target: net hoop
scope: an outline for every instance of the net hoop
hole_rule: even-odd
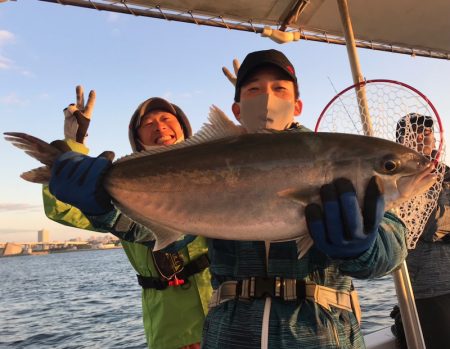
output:
[[[326,105],[320,114],[315,126],[315,132],[331,132],[350,133],[362,135],[369,133],[373,136],[398,142],[401,138],[400,143],[424,154],[432,148],[433,152],[429,156],[434,161],[438,180],[426,193],[416,196],[400,205],[394,212],[403,220],[408,230],[407,243],[409,249],[413,249],[424,230],[430,216],[435,210],[442,187],[446,167],[444,163],[445,146],[442,121],[437,110],[431,101],[421,92],[415,88],[405,83],[388,79],[373,79],[354,84],[337,93]],[[432,147],[424,140],[420,142],[418,135],[430,128],[435,142]],[[360,116],[366,110],[371,121],[364,121]],[[364,104],[361,97],[360,91],[364,91]],[[415,132],[421,126],[423,131]],[[426,124],[432,118],[432,123]]]
[[[405,83],[394,80],[386,79],[373,79],[369,80],[366,80],[352,85],[344,89],[335,95],[327,104],[322,111],[318,118],[314,131],[319,133],[319,129],[322,120],[328,111],[335,101],[347,92],[351,90],[363,87],[369,84],[378,83],[384,83],[398,85],[406,88],[412,91],[418,95],[423,99],[425,103],[429,105],[433,112],[436,117],[441,135],[441,141],[439,144],[438,151],[436,157],[436,161],[440,161],[444,145],[444,131],[442,122],[438,112],[433,103],[421,92],[415,88]]]

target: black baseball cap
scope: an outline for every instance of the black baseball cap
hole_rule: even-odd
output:
[[[299,95],[297,77],[293,65],[283,53],[274,49],[267,50],[264,50],[252,52],[247,55],[241,65],[238,71],[237,76],[234,101],[239,102],[241,88],[244,82],[255,69],[263,66],[272,65],[281,69],[294,84],[297,96]]]
[[[424,115],[416,113],[409,113],[401,118],[397,123],[396,128],[396,139],[399,141],[401,137],[405,136],[407,121],[409,125],[413,128],[413,131],[417,131],[419,127],[433,128],[434,121],[431,116]]]

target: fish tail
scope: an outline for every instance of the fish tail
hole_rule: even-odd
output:
[[[63,152],[55,146],[48,143],[40,139],[24,133],[12,132],[4,132],[4,138],[18,148],[23,150],[25,153],[39,161],[46,166],[40,167],[24,173],[20,176],[25,180],[35,183],[47,184],[50,178],[51,171],[51,167],[56,159]]]

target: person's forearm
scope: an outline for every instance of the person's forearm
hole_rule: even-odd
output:
[[[155,244],[156,236],[151,229],[135,222],[125,215],[116,209],[102,216],[87,216],[96,229],[106,230],[117,237],[128,242],[139,243],[149,247],[153,248]],[[164,251],[173,253],[180,250],[195,239],[195,236],[189,235],[183,235],[181,238],[164,248]]]
[[[109,232],[119,238],[126,241],[131,242],[140,243],[151,247],[154,245],[155,237],[151,230],[135,222],[123,214],[119,210],[115,209],[105,214],[98,216],[88,216],[89,220],[96,229]]]
[[[44,211],[47,217],[52,220],[56,222],[64,225],[78,228],[83,229],[95,231],[95,229],[90,222],[80,210],[73,206],[64,203],[56,199],[49,191],[48,186],[43,186],[43,197]]]
[[[377,238],[371,248],[356,259],[342,261],[339,268],[342,273],[353,277],[365,279],[379,277],[387,274],[400,265],[406,257],[407,253],[406,240],[407,229],[401,220],[388,211],[385,215],[380,225]]]
[[[50,193],[48,186],[44,185],[43,188],[43,198],[44,212],[48,218],[58,223],[68,226],[95,231],[95,229],[90,222],[79,209],[71,205],[58,200],[55,196]],[[89,150],[86,146],[71,139],[66,139],[65,141],[68,147],[72,150],[83,154],[87,154]]]

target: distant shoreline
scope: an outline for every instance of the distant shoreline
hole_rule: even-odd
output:
[[[77,252],[98,251],[104,251],[116,249],[123,249],[122,245],[117,245],[119,246],[105,248],[101,248],[81,249],[66,249],[62,250],[44,251],[39,251],[28,253],[13,254],[7,255],[0,255],[0,258],[16,257],[27,256],[35,256],[42,255],[57,254],[66,253]]]

